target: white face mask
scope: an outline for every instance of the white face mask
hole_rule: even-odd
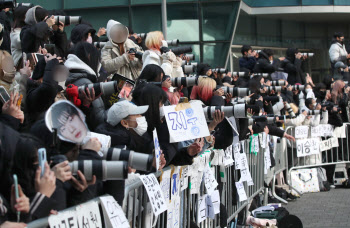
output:
[[[305,89],[305,92],[308,93],[314,91],[311,89]]]
[[[91,44],[92,44],[92,38],[93,37],[89,36],[86,41],[87,42]]]
[[[162,40],[162,47],[168,47],[168,43],[164,40]]]
[[[148,126],[147,122],[144,116],[136,118],[137,125],[139,125],[133,130],[140,136],[141,136],[146,133]]]
[[[163,118],[165,115],[163,107],[164,109],[164,104],[162,107],[161,106],[159,110],[160,114],[160,119],[164,119]]]

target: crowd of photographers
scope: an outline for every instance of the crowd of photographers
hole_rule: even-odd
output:
[[[249,46],[243,44],[239,72],[230,72],[226,70],[192,62],[191,47],[174,47],[179,41],[165,41],[162,32],[155,31],[144,34],[137,34],[116,20],[109,20],[105,28],[100,28],[98,32],[86,21],[79,17],[67,17],[63,12],[49,11],[39,6],[18,6],[13,9],[12,20],[8,17],[6,8],[0,16],[1,25],[0,76],[1,95],[0,136],[0,174],[2,182],[0,192],[0,227],[25,227],[25,223],[54,214],[58,211],[83,202],[106,193],[111,194],[121,205],[124,195],[125,180],[128,172],[150,173],[156,171],[154,155],[153,130],[157,129],[161,151],[160,168],[170,165],[190,165],[199,153],[209,148],[225,149],[232,144],[233,132],[225,117],[235,117],[240,140],[246,140],[250,135],[262,132],[295,141],[294,137],[285,132],[281,126],[318,125],[328,123],[338,127],[348,120],[348,61],[349,57],[343,43],[344,36],[340,33],[335,34],[334,42],[329,50],[333,73],[315,86],[311,77],[304,70],[304,65],[313,53],[301,53],[295,48],[289,48],[283,58],[274,58],[273,50],[267,49],[256,51]],[[99,153],[104,145],[94,136],[82,144],[72,143],[82,135],[83,123],[78,112],[72,110],[57,116],[56,121],[60,127],[53,133],[45,123],[44,114],[56,101],[67,100],[81,110],[90,131],[111,136],[111,146],[113,154],[125,150],[136,151],[142,164],[128,164],[126,174],[124,168],[109,167],[119,179],[108,180],[108,176],[94,175],[95,168],[85,173],[80,163],[69,163],[75,161],[102,161],[105,156]],[[177,105],[188,100],[201,102],[208,121],[210,136],[178,143],[171,143],[163,107],[169,105]],[[116,86],[109,87],[116,76],[122,76],[133,85],[131,93],[125,93],[115,99]],[[39,164],[38,151],[46,147],[48,163],[42,168]],[[18,176],[18,197],[14,186],[13,173]],[[73,27],[69,40],[64,29],[69,25]],[[57,137],[57,131],[69,141],[62,140]],[[328,178],[332,182],[331,170]]]

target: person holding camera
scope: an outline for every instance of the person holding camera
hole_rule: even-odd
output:
[[[121,75],[132,80],[136,80],[140,73],[142,66],[141,60],[136,57],[139,52],[142,52],[141,48],[128,38],[129,34],[127,27],[118,22],[114,20],[109,20],[107,24],[107,36],[109,40],[101,51],[101,62],[103,67],[107,72],[109,74],[114,74],[116,73]]]
[[[257,61],[257,57],[258,55],[256,51],[253,51],[251,46],[247,45],[243,45],[241,49],[242,56],[243,57],[239,58],[239,63],[240,71],[242,71],[252,73],[255,65]]]
[[[287,77],[288,84],[293,85],[297,84],[295,83],[305,84],[306,82],[305,76],[303,71],[302,70],[301,65],[302,67],[302,55],[297,48],[288,48],[286,52],[286,57],[281,63],[281,68],[283,68],[285,73],[288,73],[288,79]]]

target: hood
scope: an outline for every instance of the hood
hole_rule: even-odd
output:
[[[94,28],[87,24],[78,24],[72,29],[71,34],[71,40],[73,44],[77,44],[78,42],[82,41],[86,34],[91,33],[92,38],[95,35],[96,31]]]
[[[260,51],[259,54],[259,59],[265,59],[269,61],[270,61],[268,56],[264,51]]]
[[[95,72],[85,63],[81,60],[75,55],[73,54],[69,54],[67,59],[65,63],[64,64],[68,69],[69,70],[80,70],[92,75],[93,75],[96,77],[97,77]]]
[[[128,39],[129,33],[128,28],[120,23],[120,22],[113,20],[109,20],[107,24],[107,29],[106,27],[107,33],[106,31],[108,39],[114,43],[123,43]]]
[[[286,52],[286,58],[290,60],[292,62],[294,62],[295,58],[295,54],[296,54],[298,50],[295,48],[288,48]]]
[[[36,6],[35,6],[29,9],[27,12],[25,16],[25,23],[29,25],[33,25],[37,24],[36,18],[35,16],[35,12],[37,8],[42,8],[42,7],[38,5]]]

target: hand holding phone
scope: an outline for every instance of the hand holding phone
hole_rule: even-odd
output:
[[[40,176],[41,178],[44,174],[45,170],[45,164],[47,160],[46,154],[46,150],[45,148],[41,148],[39,149],[38,150],[38,159],[39,165],[41,168],[41,172]]]

